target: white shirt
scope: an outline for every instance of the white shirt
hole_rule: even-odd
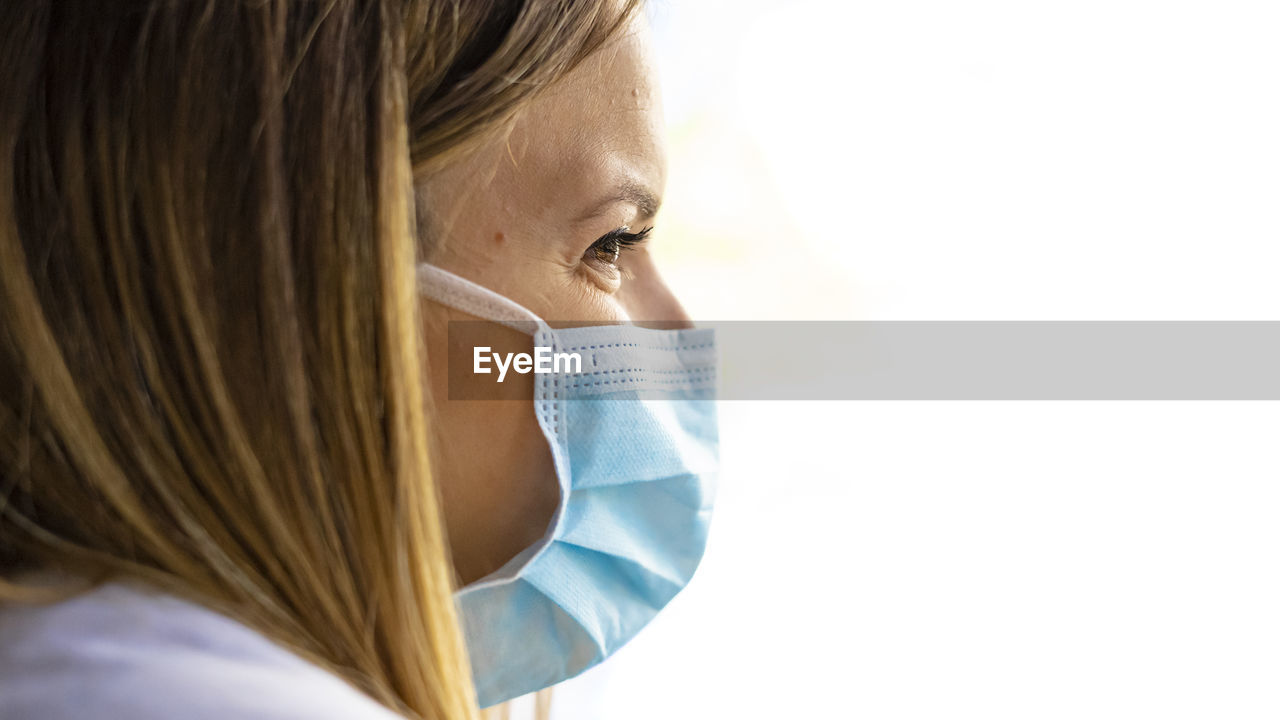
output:
[[[404,720],[330,673],[310,663],[242,624],[196,604],[130,584],[111,583],[51,606],[0,605],[0,720],[244,720]]]

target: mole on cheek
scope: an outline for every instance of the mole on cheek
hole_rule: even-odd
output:
[[[506,239],[504,233],[500,232],[495,232],[493,238],[495,242],[502,242]]]

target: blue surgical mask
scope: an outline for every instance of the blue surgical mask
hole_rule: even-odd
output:
[[[688,583],[704,553],[717,468],[718,436],[714,397],[717,356],[712,329],[653,330],[626,324],[556,329],[517,303],[432,265],[418,268],[421,294],[467,313],[527,332],[536,346],[581,356],[580,371],[534,375],[533,411],[550,448],[560,488],[560,504],[544,537],[492,574],[459,590],[455,597],[462,619],[481,708],[559,683],[603,661],[631,639]]]

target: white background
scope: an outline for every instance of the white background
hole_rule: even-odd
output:
[[[655,0],[651,9],[667,102],[672,172],[653,244],[690,311],[700,319],[1280,319],[1280,5],[1261,2],[989,2],[792,2]],[[688,590],[613,660],[556,689],[552,715],[560,720],[820,717],[883,718],[1277,718],[1280,703],[1280,403],[737,403],[723,405],[721,499],[706,560]]]

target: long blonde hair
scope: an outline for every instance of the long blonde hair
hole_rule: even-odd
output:
[[[431,215],[431,204],[415,205],[414,183],[508,121],[531,95],[567,72],[626,23],[632,3],[367,0],[143,0],[112,2],[8,0],[0,4],[0,378],[0,599],[20,599],[26,569],[53,567],[89,578],[134,577],[227,612],[327,667],[397,712],[424,718],[474,718],[475,704],[452,598],[454,583],[430,468],[428,404],[414,274],[418,218]]]

